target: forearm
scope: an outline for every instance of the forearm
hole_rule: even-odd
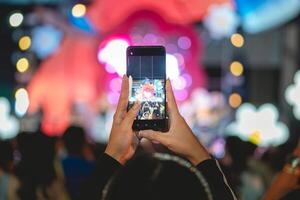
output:
[[[286,194],[289,190],[289,188],[285,188],[280,182],[282,182],[279,180],[283,178],[280,177],[285,176],[282,173],[278,175],[273,182],[270,187],[265,194],[263,198],[263,200],[278,200]]]

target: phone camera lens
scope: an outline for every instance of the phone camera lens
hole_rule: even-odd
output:
[[[133,52],[130,52],[130,55],[133,55]]]

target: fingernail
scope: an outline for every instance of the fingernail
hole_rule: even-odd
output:
[[[139,131],[138,135],[140,136],[138,137],[143,137],[144,133],[144,131]]]

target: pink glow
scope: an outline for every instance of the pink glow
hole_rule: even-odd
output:
[[[190,38],[186,37],[187,36],[183,36],[179,38],[178,41],[178,46],[182,49],[186,50],[190,48],[191,46],[191,42]]]

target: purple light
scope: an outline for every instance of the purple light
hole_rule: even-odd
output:
[[[192,85],[192,77],[188,74],[183,74],[182,76],[185,80],[186,82],[186,86],[189,87]]]
[[[115,78],[111,80],[109,85],[111,90],[114,92],[120,92],[122,80],[121,78]]]
[[[119,96],[120,94],[116,92],[108,92],[107,96],[109,103],[114,104],[112,105],[116,105],[118,102]]]
[[[178,52],[178,50],[177,46],[171,43],[170,43],[166,45],[166,48],[167,52],[173,54]]]
[[[183,55],[179,53],[175,53],[174,56],[177,58],[179,66],[180,66],[180,69],[184,69],[185,66],[184,65],[185,63]]]
[[[188,94],[187,90],[176,90],[174,91],[176,99],[176,100],[181,101],[183,101],[187,99],[188,95]]]
[[[145,35],[143,39],[143,43],[146,44],[155,44],[157,41],[157,36],[153,34],[149,33]]]
[[[134,44],[138,44],[142,43],[143,39],[143,36],[139,34],[133,34],[132,39],[132,40]]]
[[[179,90],[183,90],[187,85],[186,80],[181,76],[178,77],[172,81],[172,86],[175,88],[173,89]]]
[[[184,36],[183,36],[179,38],[178,41],[178,46],[182,49],[186,50],[190,48],[191,46],[191,41],[188,37]]]
[[[158,37],[157,40],[157,45],[165,45],[165,43],[166,43],[164,38],[162,37]]]

